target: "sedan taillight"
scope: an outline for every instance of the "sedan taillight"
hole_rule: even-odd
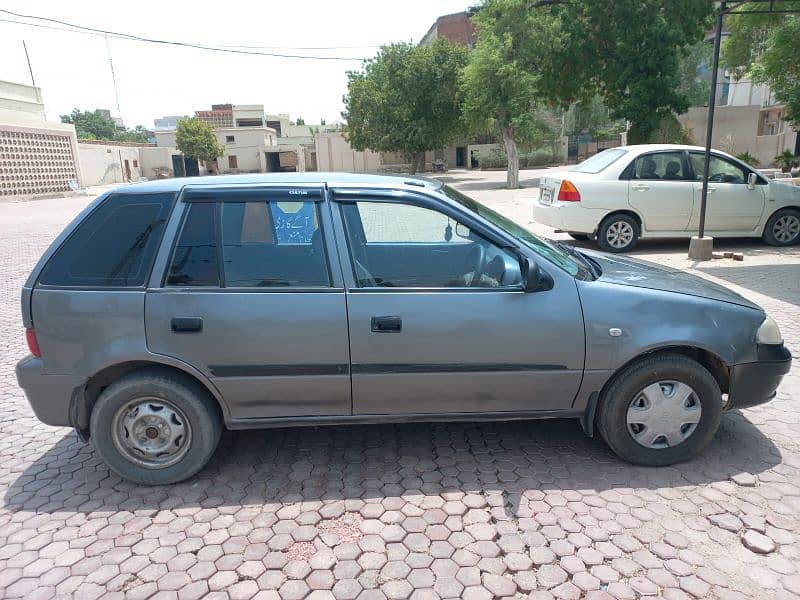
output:
[[[574,184],[568,180],[563,180],[560,187],[558,195],[558,201],[569,202],[580,202],[581,198],[580,194]]]
[[[26,328],[26,339],[29,350],[34,357],[41,358],[41,353],[36,335],[35,330],[31,328]]]

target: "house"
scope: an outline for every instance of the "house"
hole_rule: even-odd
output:
[[[0,80],[0,199],[23,199],[39,195],[59,194],[70,191],[81,184],[81,173],[78,157],[77,139],[74,125],[47,121],[40,87]]]
[[[266,115],[263,105],[255,104],[248,105],[214,104],[210,110],[197,110],[194,116],[211,125],[219,142],[225,149],[224,154],[213,161],[195,165],[193,161],[185,160],[185,173],[176,170],[176,174],[224,174],[230,173],[304,171],[316,169],[316,153],[313,147],[313,133],[311,128],[297,125],[290,120],[288,115]],[[157,127],[155,133],[157,146],[176,146],[177,118],[173,127],[161,129]],[[172,119],[166,117],[160,122],[166,125],[166,119]]]

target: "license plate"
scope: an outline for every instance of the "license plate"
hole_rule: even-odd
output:
[[[541,204],[548,205],[552,204],[552,199],[553,193],[551,189],[547,188],[541,188],[540,200]]]

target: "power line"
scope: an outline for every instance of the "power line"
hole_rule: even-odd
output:
[[[38,24],[13,21],[2,19],[7,22],[14,22],[18,24],[41,27],[76,33],[87,33],[140,42],[190,48],[218,52],[256,56],[264,56],[278,58],[320,60],[361,61],[366,57],[350,57],[288,54],[241,49],[247,47],[226,47],[142,37],[137,35],[117,32],[79,25],[47,17],[17,13],[1,8],[0,12],[19,18],[43,21],[71,28],[66,29]]]

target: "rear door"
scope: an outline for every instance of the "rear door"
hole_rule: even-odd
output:
[[[706,216],[706,230],[712,232],[738,231],[749,232],[755,229],[759,223],[764,210],[766,185],[757,185],[751,190],[746,183],[750,170],[722,156],[712,154],[709,166],[709,177]],[[691,152],[690,157],[696,183],[694,184],[695,204],[691,229],[699,228],[700,209],[702,194],[702,180],[705,158],[703,152]]]
[[[164,248],[158,257],[164,274],[151,281],[146,300],[146,329],[149,350],[185,361],[206,374],[222,393],[235,421],[279,417],[351,414],[346,305],[340,269],[330,248],[330,212],[324,201],[324,189],[311,187],[199,188],[186,190],[179,199],[181,224],[173,248]]]
[[[351,264],[343,269],[347,284],[354,414],[437,414],[555,411],[569,408],[581,382],[584,357],[583,317],[573,277],[550,264],[555,284],[552,290],[526,294],[522,289],[519,260],[503,241],[494,237],[468,216],[425,196],[392,192],[334,190],[334,215],[341,215],[341,256],[350,255]]]
[[[684,231],[689,224],[694,200],[692,180],[684,151],[660,151],[643,154],[637,157],[624,173],[623,177],[628,177],[628,195],[629,203],[642,217],[645,229],[652,231]]]

